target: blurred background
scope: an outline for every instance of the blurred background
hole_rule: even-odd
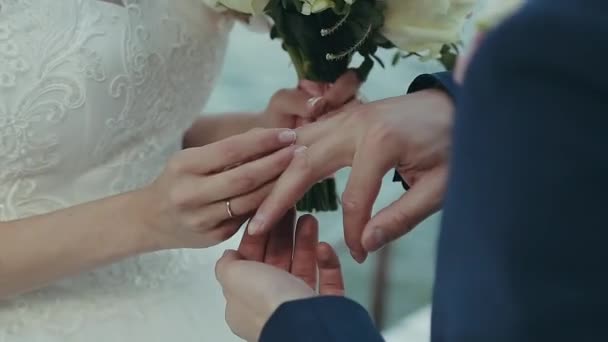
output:
[[[319,214],[322,240],[330,243],[336,247],[340,254],[346,279],[347,295],[367,307],[383,328],[391,327],[406,316],[430,303],[434,269],[435,245],[438,232],[439,214],[430,218],[405,238],[369,258],[363,266],[354,263],[343,243],[342,212]],[[271,41],[267,34],[253,32],[238,24],[233,32],[221,77],[205,111],[209,113],[221,112],[263,110],[273,93],[279,89],[296,86],[297,78],[286,53],[282,50],[278,41]],[[433,61],[424,63],[415,59],[403,60],[395,67],[390,66],[394,51],[384,51],[379,55],[386,63],[386,69],[376,66],[362,90],[362,95],[369,101],[403,94],[411,82],[418,74],[442,70],[440,64]],[[382,208],[403,194],[401,184],[392,182],[392,174],[388,174],[385,179],[376,208]],[[349,170],[343,170],[338,174],[337,179],[340,192],[344,189]],[[386,279],[378,276],[379,268],[386,268]]]

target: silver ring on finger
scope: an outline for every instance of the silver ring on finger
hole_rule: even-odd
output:
[[[225,202],[226,206],[226,210],[228,215],[230,219],[234,218],[234,215],[231,206],[231,202],[232,201],[228,200]]]

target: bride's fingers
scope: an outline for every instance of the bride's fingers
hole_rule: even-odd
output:
[[[277,92],[272,98],[269,104],[269,109],[271,112],[283,114],[288,114],[303,118],[312,119],[322,114],[326,106],[326,102],[321,96],[312,96],[304,91],[297,89],[284,89]]]
[[[185,173],[207,174],[219,171],[231,166],[242,162],[254,156],[270,153],[286,147],[294,143],[296,139],[295,131],[288,129],[264,129],[262,130],[257,130],[238,135],[201,147],[188,149],[181,151],[172,161],[170,166],[180,173]]]
[[[296,215],[295,210],[291,209],[281,219],[269,234],[269,239],[266,248],[264,263],[268,264],[288,272],[290,271],[293,251],[293,243],[295,219]]]
[[[264,184],[276,178],[286,169],[293,158],[295,150],[299,147],[294,145],[257,160],[246,163],[232,169],[226,171],[202,178],[196,184],[192,184],[191,190],[193,198],[198,198],[198,203],[210,203],[224,199],[246,194],[258,188]]]
[[[297,225],[295,242],[291,272],[293,275],[301,279],[313,289],[315,289],[317,285],[317,256],[318,234],[318,221],[311,215],[305,215],[300,218]]]
[[[241,196],[235,197],[229,200],[230,206],[230,211],[234,217],[244,216],[248,216],[253,213],[271,192],[276,182],[271,182],[249,193]],[[193,213],[200,221],[211,225],[229,219],[228,206],[228,200],[221,200],[219,201],[208,205]],[[259,259],[260,261],[264,259]]]
[[[336,81],[323,96],[323,98],[326,102],[328,109],[335,109],[342,106],[356,96],[362,83],[357,74],[353,70],[349,70]]]
[[[339,296],[343,296],[345,291],[344,286],[343,276],[339,259],[333,247],[326,243],[320,243],[317,248],[317,258],[319,274],[319,295]]]
[[[348,165],[347,159],[341,149],[345,148],[338,135],[329,137],[321,143],[315,144],[306,150],[299,150],[289,166],[278,179],[276,185],[271,193],[260,206],[251,221],[248,230],[251,234],[261,234],[269,230],[290,208],[294,206],[315,183],[331,175],[338,170]]]
[[[238,248],[238,252],[242,255],[245,260],[255,261],[259,262],[263,262],[266,250],[269,234],[258,235],[254,236],[247,233],[245,230]]]
[[[247,221],[247,217],[235,217],[235,218],[227,220],[221,224],[215,229],[205,233],[205,241],[211,241],[215,245],[223,242],[233,237],[239,230],[242,225]]]

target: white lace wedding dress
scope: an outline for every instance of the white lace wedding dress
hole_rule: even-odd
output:
[[[146,184],[158,175],[169,155],[180,148],[182,134],[202,110],[221,66],[231,21],[203,7],[201,0],[126,0],[124,7],[97,0],[0,0],[0,220],[5,221],[43,213],[137,188]],[[92,342],[100,341],[161,342],[236,341],[224,323],[224,301],[213,274],[213,266],[220,252],[218,248],[198,251],[167,251],[137,257],[57,283],[47,288],[0,303],[0,342]]]

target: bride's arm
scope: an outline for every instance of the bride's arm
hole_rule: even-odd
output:
[[[256,209],[271,189],[273,182],[289,164],[297,147],[292,145],[296,139],[294,131],[275,129],[256,131],[226,139],[208,146],[180,151],[171,159],[162,175],[150,185],[139,190],[38,216],[0,223],[0,300],[44,286],[57,280],[117,261],[126,257],[150,251],[174,248],[204,248],[220,243],[236,233],[249,214]],[[231,204],[230,211],[225,207],[228,199]],[[265,154],[264,158],[251,160]]]
[[[142,209],[138,207],[140,202],[137,198],[138,194],[134,192],[50,213],[21,220],[0,223],[0,299],[43,286],[55,280],[136,254],[157,249],[156,243],[148,231],[141,217]]]

